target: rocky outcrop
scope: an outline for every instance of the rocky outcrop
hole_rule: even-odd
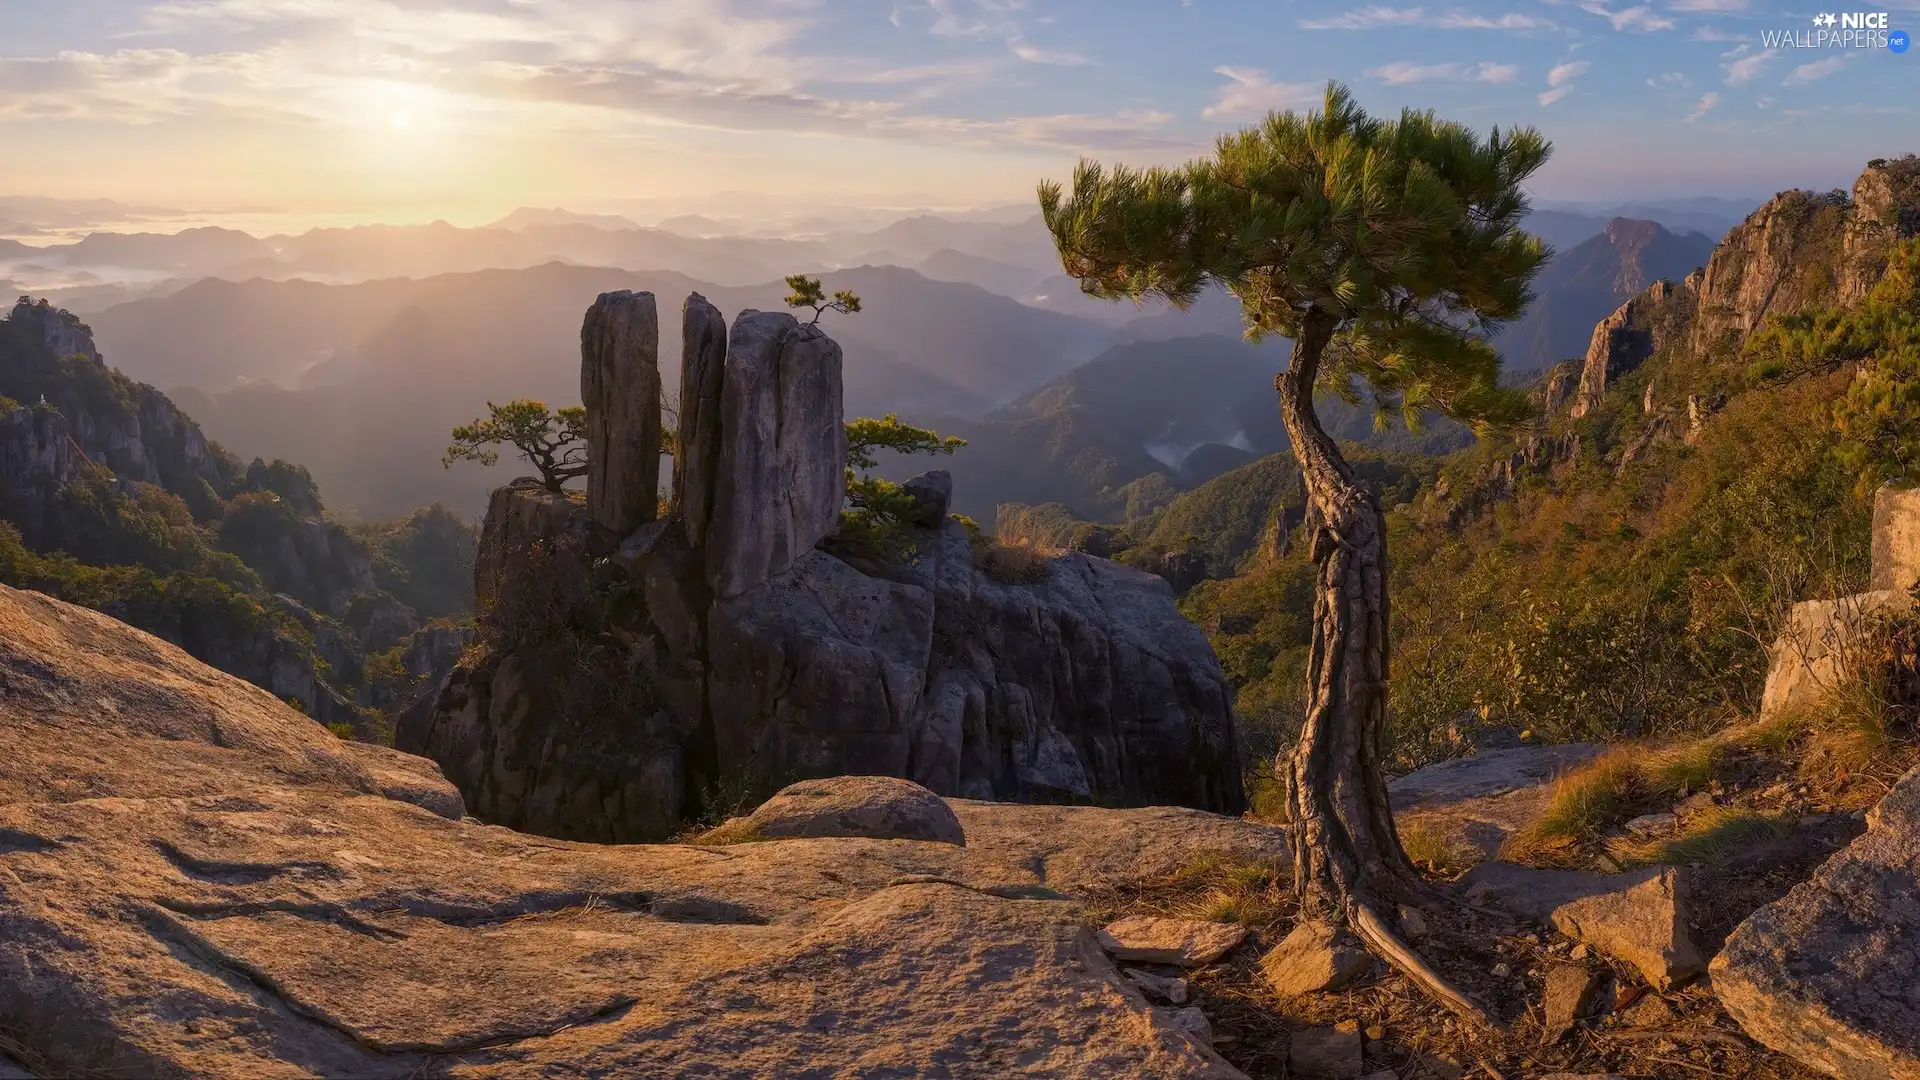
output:
[[[84,461],[69,433],[65,417],[55,409],[21,406],[8,409],[0,407],[0,516],[18,525],[30,540],[42,530],[48,503],[57,491],[76,476]]]
[[[1912,610],[1912,598],[1904,593],[1882,590],[1832,599],[1816,599],[1795,604],[1770,651],[1769,667],[1762,694],[1762,714],[1776,716],[1815,705],[1851,677],[1870,675],[1873,665],[1886,662],[1886,631],[1891,629],[1890,619]]]
[[[1920,904],[1920,772],[1905,775],[1868,816],[1868,831],[1783,898],[1753,914],[1735,930],[1711,967],[1714,990],[1731,1015],[1754,1039],[1833,1076],[1849,1078],[1920,1078]]]
[[[1596,325],[1585,359],[1581,366],[1578,388],[1572,393],[1568,416],[1578,418],[1598,407],[1610,385],[1621,376],[1638,368],[1643,362],[1668,345],[1673,322],[1669,310],[1685,292],[1685,288],[1664,280],[1655,282]]]
[[[1904,489],[1885,486],[1876,491],[1873,508],[1870,587],[1875,590],[1888,590],[1906,593],[1920,583],[1920,489]]]
[[[588,512],[596,524],[623,535],[656,518],[658,510],[658,479],[661,444],[661,380],[658,364],[658,316],[652,293],[621,291],[601,294],[585,316],[581,334],[581,379],[589,460],[587,494]]]
[[[725,848],[583,845],[519,835],[464,819],[460,797],[427,760],[337,739],[268,695],[99,614],[0,587],[0,888],[0,1024],[12,1055],[39,1076],[261,1077],[458,1075],[501,1078],[540,1075],[748,1078],[845,1074],[851,1062],[870,1075],[1077,1080],[1231,1080],[1242,1076],[1185,1027],[1154,1011],[1101,948],[1070,896],[1131,886],[1197,858],[1283,849],[1279,830],[1191,811],[952,804],[967,844],[840,837],[768,841]]]
[[[1622,874],[1533,869],[1491,860],[1477,865],[1462,881],[1469,902],[1492,902],[1516,914],[1552,926],[1561,933],[1604,954],[1633,965],[1652,986],[1664,990],[1691,980],[1706,970],[1705,959],[1690,937],[1689,873],[1686,867],[1654,867]]]
[[[454,671],[433,709],[408,712],[396,744],[439,760],[482,818],[570,839],[660,839],[726,790],[770,790],[796,780],[853,773],[902,777],[945,796],[1130,805],[1165,803],[1236,813],[1243,802],[1228,686],[1203,634],[1180,616],[1161,579],[1078,552],[1036,562],[1024,584],[1006,584],[975,567],[974,546],[962,524],[946,517],[910,528],[912,555],[892,563],[842,559],[815,546],[836,528],[846,466],[837,345],[787,316],[746,311],[735,322],[725,355],[715,352],[719,315],[696,296],[685,307],[690,354],[684,369],[679,439],[688,460],[674,512],[623,537],[595,525],[584,504],[524,481],[494,493],[476,562],[476,591],[494,607],[478,653]],[[524,629],[563,610],[575,612],[546,632]],[[939,483],[931,476],[921,485],[937,504]]]
[[[30,303],[23,297],[10,312],[9,319],[39,337],[56,358],[77,356],[96,365],[104,364],[103,359],[93,340],[91,329],[74,314],[51,306],[45,299]]]
[[[1897,242],[1920,234],[1920,157],[1910,154],[1899,158],[1872,160],[1851,189],[1851,211],[1847,219],[1843,247],[1844,257],[1838,284],[1838,300],[1848,304],[1862,299],[1885,274],[1890,247]]]
[[[1871,162],[1848,192],[1784,191],[1757,210],[1726,236],[1708,263],[1699,293],[1699,316],[1690,335],[1691,348],[1701,356],[1735,343],[1758,327],[1767,314],[1797,312],[1822,304],[1858,301],[1883,276],[1891,243],[1920,231],[1920,159],[1909,157]]]

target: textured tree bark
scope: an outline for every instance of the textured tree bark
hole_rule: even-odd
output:
[[[1485,1024],[1485,1013],[1430,970],[1393,932],[1379,913],[1435,896],[1400,847],[1389,804],[1382,754],[1385,739],[1389,636],[1385,523],[1377,500],[1358,480],[1318,421],[1312,402],[1318,366],[1338,322],[1331,315],[1313,311],[1303,321],[1288,368],[1274,379],[1283,417],[1301,470],[1308,503],[1309,554],[1318,567],[1305,716],[1298,744],[1275,763],[1286,784],[1290,844],[1302,917],[1322,920],[1357,934],[1368,946],[1449,1007]]]

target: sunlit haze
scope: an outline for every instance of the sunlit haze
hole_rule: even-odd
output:
[[[482,223],[523,205],[624,213],[641,222],[690,211],[778,220],[819,207],[953,208],[1028,201],[1037,178],[1062,174],[1081,155],[1170,162],[1203,151],[1216,134],[1272,108],[1311,105],[1328,78],[1350,83],[1370,110],[1424,107],[1479,125],[1538,125],[1559,148],[1534,188],[1540,199],[1595,200],[1694,195],[1761,196],[1783,187],[1840,185],[1899,128],[1911,132],[1920,58],[1879,48],[1765,48],[1762,32],[1809,28],[1814,11],[1763,0],[1463,3],[1344,6],[1313,0],[642,0],[69,0],[10,4],[0,56],[0,194],[116,199],[147,229],[214,222],[257,232],[369,221]],[[1893,0],[1895,27],[1920,0]],[[103,219],[74,226],[131,227]]]

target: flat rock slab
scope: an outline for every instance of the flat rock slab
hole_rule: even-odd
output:
[[[1129,916],[1113,922],[1098,932],[1097,938],[1104,949],[1117,960],[1124,962],[1164,964],[1192,968],[1202,967],[1215,963],[1247,939],[1247,928],[1234,924],[1149,916]]]
[[[1440,836],[1458,851],[1493,859],[1507,839],[1546,807],[1554,780],[1603,752],[1599,744],[1577,743],[1513,747],[1437,763],[1396,779],[1388,787],[1397,820],[1405,827],[1418,825]]]
[[[910,1076],[1229,1080],[1243,1076],[1133,990],[1084,924],[1077,905],[1050,898],[1041,870],[1090,864],[1112,851],[1153,848],[1152,834],[1121,842],[1125,812],[1109,811],[1094,851],[1073,856],[1071,835],[1023,850],[1031,822],[1003,832],[986,852],[944,843],[829,836],[705,848],[680,845],[590,845],[533,837],[446,816],[459,797],[416,758],[344,743],[270,695],[100,614],[0,586],[0,1023],[42,1076],[194,1076],[214,1080],[327,1076],[622,1077]]]
[[[1290,1075],[1315,1080],[1357,1080],[1364,1071],[1363,1036],[1357,1021],[1345,1021],[1332,1027],[1313,1028],[1294,1032],[1291,1037],[1288,1062]]]
[[[1518,915],[1553,926],[1562,933],[1601,952],[1635,966],[1651,985],[1664,990],[1695,977],[1706,969],[1704,958],[1692,941],[1688,930],[1686,874],[1684,868],[1658,867],[1619,875],[1532,869],[1501,862],[1483,862],[1462,880],[1468,899],[1490,901]]]
[[[776,838],[827,837],[837,836],[932,841],[963,846],[966,836],[959,820],[947,803],[928,789],[907,780],[881,776],[846,776],[798,782],[781,790],[747,817],[746,827],[762,836]]]
[[[1905,775],[1868,816],[1868,832],[1826,862],[1814,876],[1737,927],[1712,965],[1713,988],[1727,1009],[1753,1038],[1814,1068],[1845,1078],[1920,1078],[1920,769]]]
[[[1298,922],[1285,938],[1260,960],[1264,978],[1278,995],[1284,999],[1343,988],[1366,973],[1372,967],[1372,957],[1353,936],[1337,930],[1326,922],[1308,919]]]

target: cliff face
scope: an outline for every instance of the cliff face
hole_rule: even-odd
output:
[[[395,744],[438,760],[481,817],[517,828],[571,838],[624,841],[661,838],[732,790],[769,790],[796,779],[853,773],[906,777],[941,793],[987,799],[1181,805],[1234,813],[1244,804],[1228,688],[1203,634],[1179,615],[1162,579],[1077,552],[1035,564],[1020,584],[1007,584],[976,567],[974,541],[942,508],[913,529],[913,554],[888,564],[838,557],[817,547],[837,526],[845,456],[838,345],[785,315],[742,312],[727,335],[718,313],[697,296],[687,302],[679,441],[686,453],[671,514],[622,535],[599,526],[595,502],[615,494],[596,484],[583,502],[523,481],[494,493],[476,565],[476,590],[490,601],[478,651],[456,668],[435,702],[408,711]],[[652,362],[645,346],[616,362],[587,338],[598,385],[658,386],[618,371],[621,362]],[[620,493],[621,505],[647,505],[655,494]]]
[[[64,417],[54,409],[22,406],[0,411],[0,517],[15,521],[27,535],[38,534],[44,525],[48,503],[59,489],[73,479],[81,464]]]
[[[1909,157],[1871,162],[1855,182],[1850,194],[1791,191],[1777,195],[1726,236],[1709,261],[1701,286],[1699,314],[1688,343],[1694,352],[1704,354],[1736,344],[1771,312],[1797,312],[1824,303],[1846,304],[1860,299],[1885,272],[1888,247],[1896,240],[1920,234],[1920,159]]]

